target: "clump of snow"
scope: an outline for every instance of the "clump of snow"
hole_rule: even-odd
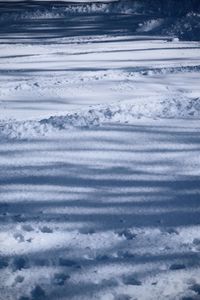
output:
[[[161,26],[164,21],[163,19],[151,19],[144,22],[145,23],[140,23],[137,32],[148,32],[154,30],[154,29],[159,27],[160,26]]]

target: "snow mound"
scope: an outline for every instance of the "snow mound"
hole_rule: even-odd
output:
[[[0,137],[8,139],[23,139],[32,138],[40,136],[44,136],[50,133],[75,128],[93,128],[108,123],[131,123],[136,119],[141,117],[158,119],[161,118],[171,118],[194,119],[200,119],[200,98],[180,98],[176,98],[157,100],[140,100],[139,102],[135,103],[129,101],[119,102],[120,103],[104,106],[97,106],[89,110],[66,114],[65,116],[52,116],[46,119],[43,119],[39,121],[12,121],[6,122],[2,121],[0,124]]]

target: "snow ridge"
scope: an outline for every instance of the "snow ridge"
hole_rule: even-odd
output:
[[[88,110],[69,113],[63,116],[52,116],[48,118],[37,121],[32,120],[26,121],[14,121],[6,122],[2,121],[0,124],[0,137],[7,139],[27,139],[46,135],[50,133],[62,130],[69,130],[73,128],[90,128],[102,125],[106,123],[130,123],[137,119],[142,117],[147,118],[161,119],[164,118],[200,119],[200,98],[184,98],[179,96],[170,99],[166,98],[159,100],[150,101],[146,100],[140,100],[139,102],[135,103],[128,101],[121,102],[114,104],[105,106],[99,105]]]

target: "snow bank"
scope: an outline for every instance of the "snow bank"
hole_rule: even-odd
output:
[[[99,126],[108,123],[132,123],[135,119],[143,117],[148,118],[172,118],[195,119],[200,119],[200,98],[192,98],[194,99],[180,98],[176,98],[157,100],[140,100],[139,102],[135,103],[127,101],[105,106],[96,106],[91,109],[67,114],[63,116],[52,116],[49,118],[38,121],[19,121],[1,122],[0,127],[0,134],[1,138],[16,139],[26,139],[46,135],[46,134],[62,130],[68,130],[75,127],[82,128],[89,128]]]

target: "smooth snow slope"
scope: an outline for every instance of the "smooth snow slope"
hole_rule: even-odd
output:
[[[110,14],[92,14],[51,17],[44,15],[33,19],[15,19],[0,28],[0,251],[0,300],[87,300],[91,299],[112,300],[174,300],[199,299],[200,291],[200,89],[199,81],[200,63],[200,42],[179,41],[167,36],[156,36],[146,32],[135,33],[139,23],[143,24],[146,19],[144,15],[135,16]]]

